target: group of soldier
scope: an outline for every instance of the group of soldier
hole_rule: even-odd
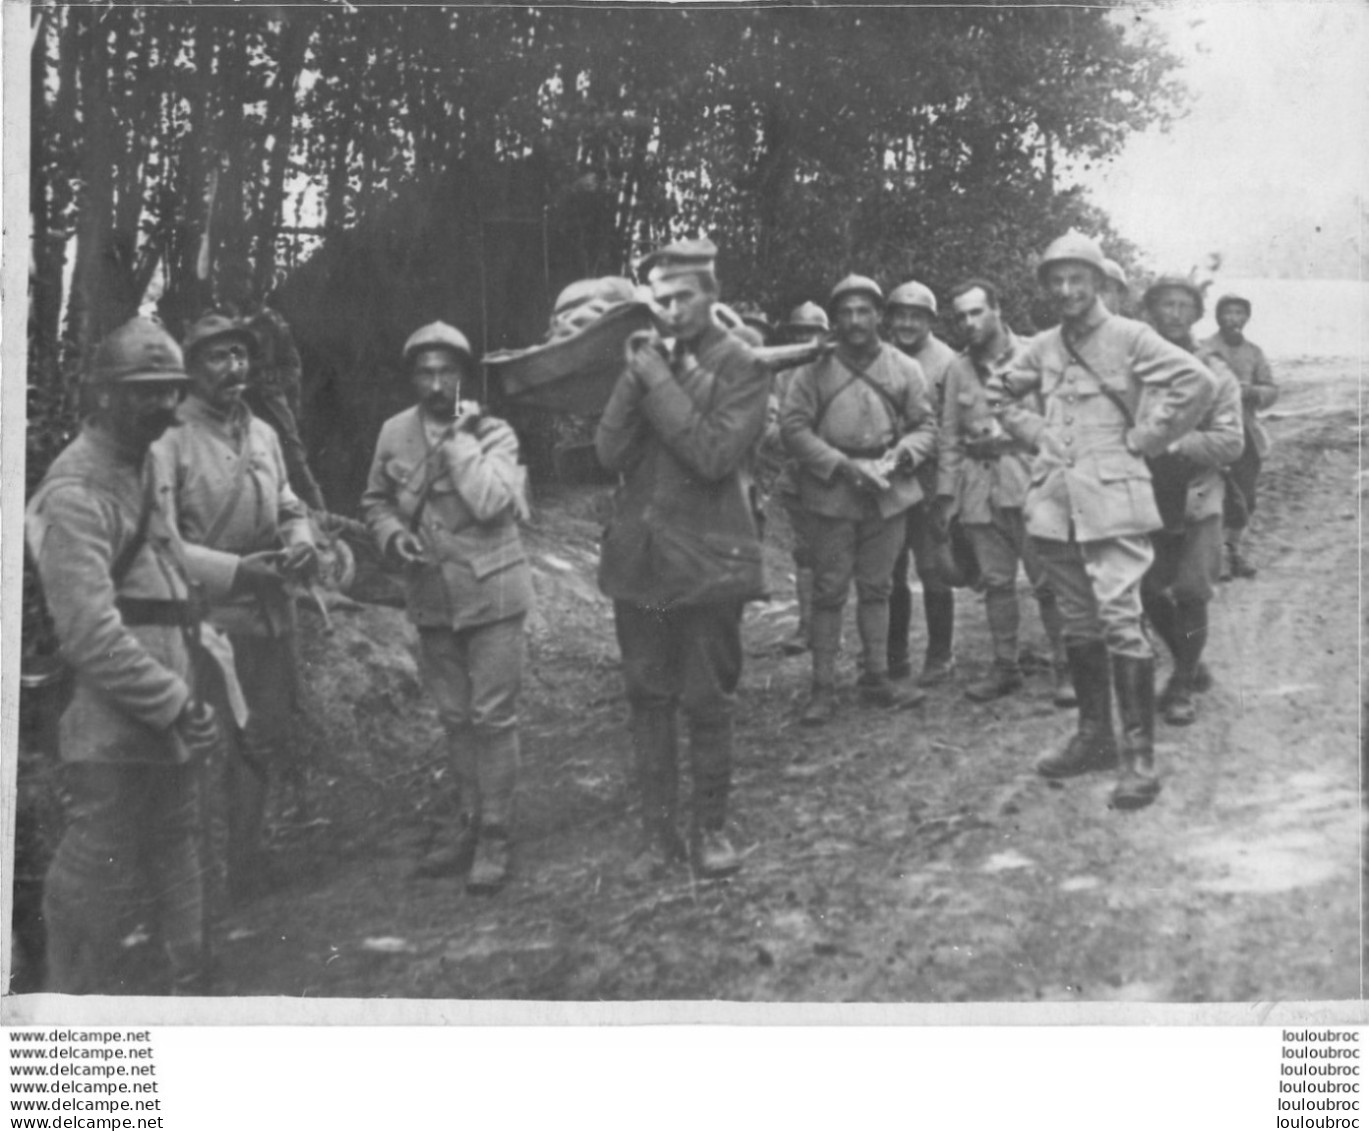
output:
[[[965,693],[981,703],[1020,691],[1018,565],[1027,573],[1051,647],[1054,703],[1079,708],[1076,734],[1035,765],[1049,779],[1117,768],[1110,804],[1123,811],[1149,805],[1161,788],[1154,761],[1155,659],[1146,621],[1174,658],[1158,707],[1169,724],[1187,724],[1212,677],[1200,660],[1225,537],[1236,573],[1252,573],[1239,547],[1266,441],[1253,414],[1276,396],[1267,363],[1242,334],[1251,304],[1233,295],[1218,302],[1218,336],[1193,342],[1204,295],[1184,277],[1161,277],[1143,296],[1149,323],[1111,313],[1126,284],[1092,239],[1070,232],[1046,249],[1038,277],[1060,325],[1027,340],[1010,331],[994,283],[970,278],[948,294],[966,348],[958,353],[936,336],[937,296],[915,281],[885,293],[873,279],[852,274],[778,328],[780,341],[815,343],[806,364],[774,371],[756,330],[722,320],[711,242],[677,242],[645,257],[642,285],[604,279],[566,289],[553,315],[551,341],[581,332],[615,301],[648,300],[656,329],[633,334],[594,437],[597,458],[617,479],[598,580],[613,605],[641,804],[642,836],[628,871],[635,880],[658,878],[685,860],[701,878],[735,874],[742,857],[726,835],[745,603],[766,596],[754,470],[768,455],[782,466],[772,491],[791,521],[800,625],[789,650],[811,653],[812,683],[800,722],[821,727],[838,713],[836,673],[844,606],[855,581],[861,701],[876,708],[915,708],[930,687],[953,682],[954,593],[972,567],[984,596],[994,663]],[[194,323],[179,346],[157,322],[135,318],[102,341],[86,374],[91,413],[28,503],[26,537],[76,689],[60,725],[71,817],[45,881],[48,983],[57,992],[118,992],[118,944],[132,917],[150,911],[172,992],[205,992],[211,911],[220,890],[252,893],[262,882],[261,826],[268,786],[288,762],[295,689],[295,599],[318,573],[321,496],[306,467],[291,399],[271,380],[273,334],[217,313]],[[457,817],[416,866],[421,877],[457,876],[473,894],[497,893],[509,878],[519,757],[518,705],[532,577],[517,525],[527,514],[526,478],[514,429],[471,399],[477,358],[462,332],[439,321],[415,330],[402,349],[416,404],[382,425],[361,506],[376,551],[402,578],[423,674],[445,732]],[[910,557],[922,586],[928,650],[915,684],[909,663]],[[687,751],[693,794],[681,829],[680,747]]]

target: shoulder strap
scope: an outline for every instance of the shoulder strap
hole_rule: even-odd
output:
[[[1128,428],[1134,428],[1136,424],[1134,415],[1124,399],[1114,390],[1103,379],[1080,354],[1062,326],[1060,333],[1061,339],[1072,359],[1092,377],[1098,385],[1100,390],[1124,416]]]
[[[116,590],[125,578],[133,563],[146,542],[155,502],[155,493],[150,478],[145,482],[141,508],[132,538],[124,545],[111,564],[110,575]],[[53,489],[62,485],[78,485],[90,490],[93,484],[86,477],[74,475],[63,475],[45,481],[35,495],[35,500],[45,497]]]
[[[238,451],[238,464],[230,491],[223,505],[207,527],[203,539],[203,544],[212,547],[224,531],[236,508],[246,484],[248,460],[247,455],[250,438],[250,418]]]
[[[420,418],[418,423],[424,442],[428,449],[424,459],[413,474],[425,473],[425,480],[418,493],[417,503],[409,521],[409,530],[414,533],[418,531],[422,516],[436,481],[445,473],[441,470],[433,472],[429,469],[442,450],[441,442],[435,445],[429,444],[426,431]]]

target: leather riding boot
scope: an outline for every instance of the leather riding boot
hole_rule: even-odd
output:
[[[1181,647],[1178,638],[1177,611],[1174,603],[1168,595],[1147,588],[1143,585],[1141,589],[1141,603],[1149,624],[1171,655],[1176,656]]]
[[[633,706],[631,725],[638,782],[641,798],[643,844],[641,854],[642,871],[649,873],[684,857],[684,848],[677,826],[678,797],[679,787],[677,721],[675,708],[662,706],[641,707]]]
[[[724,833],[731,778],[733,735],[732,719],[690,720],[690,754],[693,783],[693,799],[690,846],[692,863],[696,872],[703,877],[714,878],[733,874],[740,868],[741,860]]]
[[[1117,748],[1112,725],[1108,655],[1105,643],[1100,640],[1066,645],[1072,681],[1077,698],[1079,715],[1077,732],[1062,751],[1041,757],[1035,764],[1036,771],[1047,778],[1058,779],[1115,766],[1117,758]]]
[[[1162,788],[1154,767],[1154,726],[1155,704],[1153,658],[1111,656],[1122,728],[1120,756],[1120,773],[1109,799],[1110,807],[1125,810],[1139,809],[1152,803]]]
[[[452,827],[413,869],[412,875],[419,878],[436,878],[463,874],[470,868],[475,851],[480,815],[480,793],[475,771],[474,738],[469,728],[448,732],[447,741],[457,814]]]
[[[927,589],[924,582],[923,603],[927,635],[927,644],[923,670],[918,679],[919,686],[928,687],[947,682],[951,679],[954,671],[953,646],[955,601],[953,589]]]
[[[812,646],[813,678],[812,693],[800,719],[802,725],[813,726],[826,724],[835,715],[835,667],[840,638],[842,610],[815,607],[813,611],[811,640]]]
[[[1160,700],[1160,706],[1167,724],[1179,726],[1192,724],[1196,719],[1196,708],[1193,698],[1196,688],[1199,667],[1207,633],[1207,607],[1205,602],[1195,601],[1176,602],[1176,651],[1174,669]]]

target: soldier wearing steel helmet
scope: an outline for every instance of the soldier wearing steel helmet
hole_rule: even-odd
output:
[[[187,380],[179,347],[158,324],[134,318],[101,341],[85,379],[93,408],[77,437],[54,461],[26,508],[26,535],[64,659],[75,672],[75,693],[61,720],[60,745],[71,817],[46,877],[44,900],[49,990],[64,993],[128,993],[120,966],[121,942],[141,912],[150,911],[168,962],[170,989],[181,993],[204,990],[204,870],[199,850],[200,802],[196,752],[213,743],[217,725],[210,710],[196,710],[204,666],[217,661],[235,707],[242,709],[226,640],[201,620],[200,589],[211,599],[278,585],[277,572],[264,554],[242,557],[184,543],[177,528],[172,476],[148,449],[172,425]]]
[[[1131,295],[1129,282],[1121,265],[1111,258],[1105,257],[1103,262],[1106,278],[1103,291],[1100,297],[1111,314],[1127,316]]]
[[[785,457],[773,489],[785,511],[791,528],[798,618],[795,633],[782,647],[787,654],[798,654],[808,649],[811,624],[813,585],[812,549],[799,493],[798,470],[792,459]],[[806,301],[793,309],[776,332],[781,345],[825,340],[830,333],[830,324],[826,311],[817,303]],[[778,420],[779,413],[796,369],[784,369],[776,374],[773,398],[775,422],[773,432],[774,443],[782,449]]]
[[[715,879],[737,872],[742,862],[726,831],[732,781],[734,713],[742,668],[741,621],[744,604],[764,594],[760,538],[751,495],[750,462],[765,425],[771,381],[768,369],[737,336],[722,329],[714,316],[719,287],[714,268],[717,247],[707,238],[679,241],[655,251],[641,261],[657,312],[659,334],[643,332],[628,341],[623,369],[597,428],[595,447],[601,463],[620,476],[600,560],[599,587],[613,600],[642,804],[643,842],[630,867],[629,877],[643,881],[658,877],[686,854],[679,830],[680,723],[685,725],[693,790],[688,851],[696,874]]]
[[[935,566],[948,535],[949,515],[937,502],[937,460],[934,455],[922,464],[918,474],[925,498],[907,510],[907,539],[895,563],[890,601],[889,668],[891,678],[900,679],[911,674],[909,643],[912,598],[908,578],[910,555],[922,587],[927,639],[919,686],[927,687],[947,682],[953,676],[954,590]],[[928,383],[933,408],[939,415],[944,401],[947,376],[957,352],[934,333],[938,315],[937,299],[929,287],[917,281],[908,281],[893,289],[885,306],[885,320],[890,342],[919,364]]]
[[[1079,729],[1064,749],[1041,758],[1035,766],[1044,777],[1061,778],[1121,764],[1109,804],[1122,810],[1148,806],[1161,789],[1154,765],[1154,654],[1142,627],[1140,583],[1154,556],[1149,534],[1162,527],[1145,457],[1158,455],[1196,425],[1214,398],[1214,380],[1205,365],[1143,323],[1111,315],[1098,297],[1106,277],[1102,253],[1093,239],[1073,231],[1051,243],[1038,269],[1039,279],[1061,322],[1033,339],[1000,382],[1009,398],[1000,411],[1004,428],[1036,450],[1025,505],[1028,532],[1059,602],[1071,675],[1079,705]],[[1120,748],[1113,731],[1111,689],[1115,688],[1121,720]],[[1021,399],[1041,397],[1041,415]]]
[[[533,601],[531,578],[517,523],[526,514],[525,475],[514,430],[461,394],[471,387],[475,359],[465,334],[445,323],[435,321],[416,330],[405,343],[402,356],[419,403],[383,424],[361,504],[378,549],[404,571],[408,617],[418,629],[422,672],[445,729],[457,801],[457,819],[420,862],[415,874],[428,877],[466,874],[466,889],[476,895],[499,892],[508,878],[519,760],[518,703],[522,679],[524,621]]]
[[[813,662],[812,692],[800,720],[806,725],[823,725],[835,714],[835,667],[843,608],[853,579],[857,590],[857,621],[863,648],[862,697],[867,703],[887,707],[916,705],[922,695],[895,688],[888,673],[888,606],[894,563],[906,539],[906,511],[924,497],[916,472],[936,449],[936,422],[927,383],[919,364],[879,338],[883,292],[872,279],[852,274],[834,287],[829,304],[837,323],[837,350],[795,372],[781,414],[781,435],[799,470],[799,492],[813,552],[815,575],[811,639]]]
[[[238,555],[280,552],[277,565],[283,583],[287,574],[302,580],[310,578],[318,562],[307,507],[289,485],[288,466],[277,433],[248,407],[244,396],[258,339],[243,322],[213,313],[192,324],[183,342],[190,391],[178,409],[179,427],[171,429],[155,444],[154,453],[173,471],[179,532],[187,542]],[[240,897],[260,890],[267,882],[260,841],[270,781],[297,770],[289,726],[297,705],[295,605],[281,585],[213,603],[209,620],[232,641],[238,678],[247,700],[249,718],[245,727],[227,727],[230,739],[225,773],[227,877],[230,892]]]
[[[1234,372],[1240,385],[1246,443],[1242,455],[1228,470],[1229,484],[1236,489],[1228,494],[1224,524],[1226,555],[1222,578],[1249,578],[1256,575],[1256,569],[1243,554],[1242,542],[1257,501],[1257,482],[1263,459],[1268,455],[1270,439],[1257,414],[1271,407],[1277,399],[1278,391],[1268,362],[1261,348],[1248,340],[1243,332],[1252,312],[1251,300],[1239,295],[1226,293],[1216,301],[1215,314],[1219,328],[1218,333],[1202,342],[1203,347],[1221,357]]]
[[[1166,723],[1186,726],[1196,720],[1195,692],[1205,690],[1209,679],[1201,658],[1208,635],[1208,607],[1220,575],[1222,551],[1222,521],[1226,484],[1223,470],[1239,458],[1244,446],[1240,387],[1236,377],[1220,356],[1192,339],[1192,327],[1204,314],[1203,292],[1185,275],[1164,275],[1153,281],[1144,294],[1143,305],[1151,322],[1163,338],[1200,358],[1216,378],[1216,393],[1211,406],[1194,430],[1172,443],[1165,455],[1151,465],[1164,529],[1152,534],[1156,558],[1142,581],[1142,603],[1150,624],[1172,655],[1173,668],[1157,704]],[[1170,490],[1174,501],[1168,504],[1165,491]]]

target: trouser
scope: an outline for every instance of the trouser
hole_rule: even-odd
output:
[[[615,601],[615,628],[621,651],[626,693],[631,708],[638,755],[639,780],[648,821],[672,819],[678,787],[675,741],[676,714],[683,714],[688,729],[694,818],[699,828],[720,829],[725,820],[732,773],[733,720],[736,692],[742,670],[741,603],[732,601],[660,610],[622,601]]]
[[[1024,569],[1036,596],[1042,622],[1051,645],[1053,660],[1061,670],[1065,663],[1062,639],[1062,621],[1055,594],[1046,578],[1045,568],[1026,533],[1023,511],[1019,508],[994,508],[991,523],[964,523],[979,565],[985,592],[986,615],[993,643],[994,659],[999,666],[1016,669],[1018,662],[1018,638],[1020,619],[1016,588],[1019,561]]]
[[[1224,507],[1224,526],[1228,531],[1237,532],[1244,530],[1251,514],[1255,511],[1257,500],[1257,481],[1262,465],[1262,458],[1248,430],[1245,446],[1240,457],[1226,468],[1228,491]],[[1231,494],[1231,486],[1239,491],[1242,498],[1236,499]]]
[[[462,808],[485,826],[507,827],[512,819],[520,759],[517,706],[522,681],[524,616],[520,615],[488,624],[460,629],[420,627],[420,668],[446,732]]]
[[[228,754],[223,768],[227,877],[231,884],[244,883],[258,865],[270,778],[298,771],[297,754],[291,738],[291,722],[299,699],[294,635],[273,636],[230,634],[234,655],[234,667],[250,714],[245,728],[229,727]],[[225,722],[231,718],[221,698],[216,706]]]
[[[940,576],[934,566],[940,537],[931,519],[931,501],[922,501],[906,511],[906,540],[894,562],[889,603],[889,653],[891,662],[907,661],[912,604],[908,574],[910,556],[922,586],[924,612],[927,629],[927,662],[942,663],[951,659],[954,618],[954,591]]]
[[[864,671],[869,678],[888,674],[888,610],[894,564],[906,538],[906,523],[904,513],[887,518],[845,519],[809,513],[814,559],[813,639],[814,683],[830,687],[834,683],[836,650],[842,613],[853,578],[857,596],[857,623],[862,642]]]
[[[1161,532],[1153,535],[1154,561],[1144,576],[1143,589],[1146,593],[1164,594],[1176,602],[1207,602],[1212,598],[1220,577],[1223,542],[1222,516],[1214,515],[1195,522],[1187,522],[1182,533]]]
[[[1111,654],[1139,659],[1152,658],[1153,652],[1142,626],[1140,583],[1155,554],[1148,535],[1132,535],[1090,542],[1065,542],[1033,537],[1030,541],[1044,568],[1046,581],[1055,594],[1062,622],[1062,636],[1066,646],[1083,645],[1102,640]]]
[[[791,528],[793,545],[793,559],[797,568],[804,569],[811,569],[813,564],[810,525],[807,520],[810,514],[802,507],[798,496],[782,495],[780,498]]]
[[[152,933],[167,952],[171,989],[195,990],[201,971],[203,932],[203,880],[198,849],[199,803],[195,768],[187,765],[76,763],[64,767],[70,820],[46,876],[43,906],[47,935],[48,988],[55,993],[137,993],[142,987],[128,984],[122,967],[122,940],[144,913],[150,913]]]

